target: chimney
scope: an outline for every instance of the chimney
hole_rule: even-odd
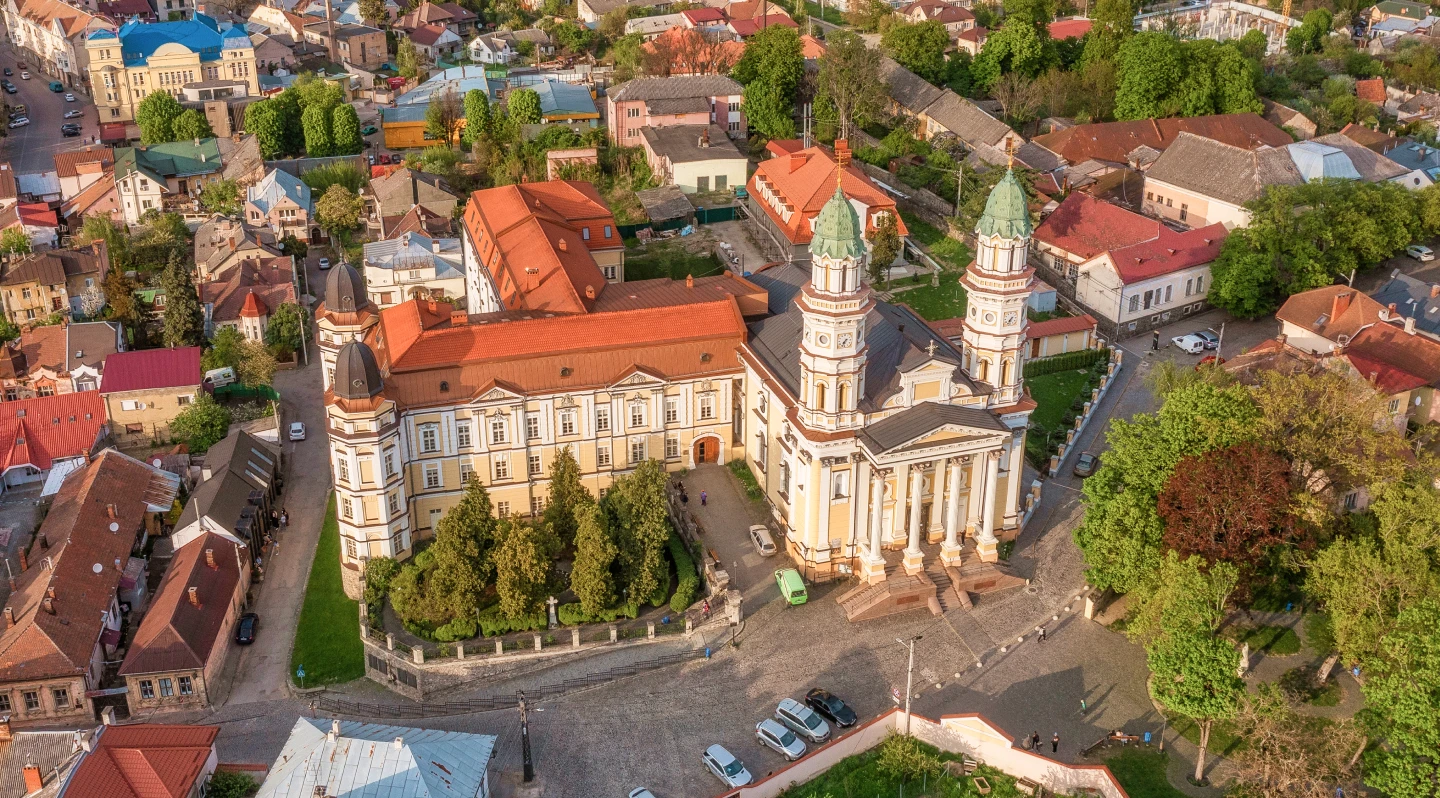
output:
[[[27,758],[27,762],[23,768],[23,775],[26,794],[34,793],[40,790],[44,787],[43,779],[40,768]]]
[[[204,552],[207,566],[212,569],[217,568],[214,556],[214,550],[208,547]]]
[[[1283,346],[1286,344],[1288,337],[1285,333],[1281,333],[1276,336],[1276,341]]]
[[[1416,332],[1415,318],[1411,317],[1407,317],[1404,322],[1404,329],[1407,334],[1414,335]]]
[[[38,541],[42,550],[48,550],[49,546],[47,536],[43,532],[39,535],[39,539]]]
[[[1347,310],[1351,303],[1354,293],[1350,291],[1343,291],[1337,293],[1333,299],[1330,317],[1332,321],[1336,319]]]
[[[848,140],[844,139],[837,139],[834,143],[834,151],[837,164],[842,169],[848,166],[851,154],[848,145]]]
[[[403,737],[397,736],[394,740],[393,745],[395,750],[403,750],[404,744]]]
[[[468,323],[468,313],[463,310],[452,310],[450,317],[451,326],[462,326]]]
[[[114,706],[106,706],[101,713],[101,717],[103,725],[110,726],[116,725],[116,718]]]
[[[694,279],[693,274],[687,274],[686,281],[686,287],[692,289],[694,288]]]
[[[112,504],[107,504],[106,510],[108,518],[112,519],[116,519],[116,505]]]
[[[13,608],[9,606],[5,606],[3,611],[7,630],[8,628],[13,628],[15,620]]]
[[[699,141],[699,146],[702,148],[710,148],[709,126],[703,128]]]
[[[25,551],[22,547],[18,552],[19,556],[20,569],[22,573],[28,569],[28,558]]]
[[[340,735],[341,729],[341,722],[337,719],[332,719],[331,734],[337,737]]]
[[[789,171],[792,173],[801,168],[808,161],[808,156],[802,152],[796,152],[791,154],[789,160]]]
[[[433,238],[431,246],[433,252],[437,253],[441,252],[441,242],[439,238]]]
[[[585,285],[585,294],[586,298],[592,300],[596,298],[596,291],[593,285]]]
[[[434,314],[438,313],[438,308],[437,303],[433,300],[427,300],[426,305],[427,309],[430,313]]]
[[[198,597],[198,588],[193,586],[188,588],[187,592],[189,601],[192,605],[199,608],[200,604]]]
[[[42,602],[44,611],[48,614],[54,615],[55,611],[52,597],[45,597]]]
[[[10,741],[13,737],[10,721],[11,721],[10,715],[0,716],[0,741]]]
[[[564,252],[568,251],[566,239],[560,238],[557,243],[557,247],[559,251]]]

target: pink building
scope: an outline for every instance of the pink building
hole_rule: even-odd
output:
[[[718,125],[731,138],[744,138],[747,134],[746,120],[741,109],[742,87],[732,79],[721,75],[695,75],[689,76],[654,77],[638,78],[620,85],[607,94],[607,116],[611,138],[620,146],[642,146],[641,129],[647,127],[665,127],[677,125]]]

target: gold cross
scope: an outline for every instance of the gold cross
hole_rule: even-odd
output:
[[[936,351],[937,347],[936,341],[933,339],[931,339],[927,347],[927,351],[929,355],[933,357]]]

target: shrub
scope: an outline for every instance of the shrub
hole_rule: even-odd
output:
[[[1098,364],[1108,363],[1109,349],[1100,349],[1082,350],[1026,361],[1025,370],[1025,377],[1036,377],[1056,372],[1090,368]]]
[[[212,798],[246,798],[258,792],[259,784],[248,774],[224,771],[216,771],[206,786],[206,795]]]
[[[433,635],[434,639],[441,642],[450,642],[469,639],[475,637],[478,630],[478,625],[476,620],[469,618],[456,618],[434,630]]]
[[[751,501],[761,501],[764,497],[764,493],[751,469],[743,457],[730,461],[727,465],[744,489],[747,498]]]
[[[668,543],[669,550],[676,567],[678,582],[674,595],[670,598],[670,609],[677,613],[684,612],[696,599],[696,595],[700,589],[700,580],[694,559],[682,539],[672,530]]]
[[[498,604],[480,612],[477,619],[479,624],[481,633],[487,637],[500,635],[518,631],[531,631],[543,628],[547,625],[547,619],[544,612],[522,617],[513,621],[503,616]]]
[[[891,733],[880,746],[876,766],[883,774],[905,782],[919,780],[924,776],[932,776],[939,772],[942,766],[941,760],[929,751],[934,751],[913,737]]]
[[[570,626],[597,622],[612,623],[621,618],[633,619],[637,617],[639,612],[639,605],[633,602],[605,609],[598,613],[594,614],[585,613],[579,602],[558,605],[557,610],[557,618],[562,625]]]

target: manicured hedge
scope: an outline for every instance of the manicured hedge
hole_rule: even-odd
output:
[[[544,612],[538,613],[512,621],[500,614],[499,606],[495,605],[480,612],[478,618],[481,633],[488,637],[519,631],[531,631],[546,628],[548,622]]]
[[[683,612],[693,603],[700,588],[700,580],[695,561],[684,542],[672,528],[668,543],[671,556],[675,564],[678,581],[675,593],[670,600],[670,607],[673,612]]]
[[[1024,368],[1025,377],[1035,377],[1062,371],[1084,369],[1108,359],[1110,350],[1102,348],[1082,350],[1026,361]]]
[[[633,619],[638,616],[639,608],[638,604],[631,603],[605,609],[594,615],[585,612],[579,602],[560,604],[557,608],[557,617],[561,625],[570,626],[586,623],[602,622],[611,623],[621,618]]]

